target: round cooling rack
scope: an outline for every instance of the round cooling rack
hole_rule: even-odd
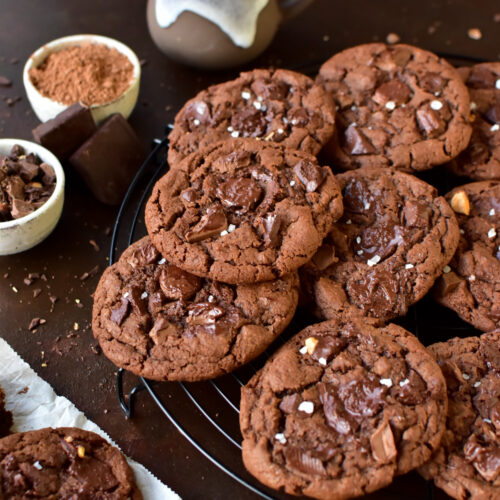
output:
[[[291,498],[286,495],[263,486],[245,470],[241,458],[241,435],[239,429],[239,407],[240,389],[265,362],[278,347],[304,327],[317,321],[308,310],[299,309],[291,323],[284,332],[259,358],[232,373],[210,381],[191,383],[154,382],[139,376],[139,382],[128,394],[124,394],[124,369],[119,369],[117,376],[117,390],[119,402],[127,418],[133,417],[134,396],[145,389],[174,427],[207,459],[237,482],[261,498],[270,499]],[[117,216],[113,231],[109,259],[110,265],[133,242],[147,234],[144,222],[144,208],[155,182],[169,170],[167,162],[168,138],[154,141],[152,151],[137,173],[126,194]],[[462,320],[452,311],[437,304],[428,297],[410,308],[406,316],[394,321],[416,335],[424,345],[446,340],[454,336],[465,337],[480,333]],[[422,173],[419,177],[437,187],[441,195],[464,182],[439,168]],[[400,500],[404,484],[402,478],[394,489],[390,486],[380,492],[381,496],[368,496],[388,500]],[[479,58],[449,54],[439,54],[458,66],[483,61]],[[314,61],[289,68],[314,75],[320,64]],[[433,500],[436,491],[431,481],[425,487],[427,500]]]

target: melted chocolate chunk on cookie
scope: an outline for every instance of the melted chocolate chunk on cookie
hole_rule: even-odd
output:
[[[169,299],[174,300],[179,300],[188,301],[201,287],[202,283],[201,279],[182,270],[172,265],[166,265],[162,270],[160,274],[159,281],[160,287],[165,296]]]
[[[193,274],[229,283],[250,283],[273,279],[295,270],[312,257],[326,234],[342,211],[341,195],[331,169],[319,165],[314,157],[276,144],[239,138],[213,144],[186,158],[178,168],[173,169],[157,182],[146,208],[146,223],[153,242],[163,255],[173,264]]]
[[[437,485],[453,498],[482,498],[492,500],[498,497],[498,482],[500,478],[500,448],[499,444],[500,424],[500,364],[491,361],[500,358],[500,334],[499,330],[476,337],[456,338],[429,346],[429,350],[436,358],[443,370],[448,390],[448,397],[451,402],[447,417],[446,427],[441,450],[426,464],[420,468],[421,474],[428,479],[432,478]]]
[[[460,239],[457,251],[449,265],[449,270],[438,280],[434,289],[434,298],[440,303],[452,309],[463,319],[483,331],[490,331],[500,327],[500,260],[499,256],[500,236],[500,181],[483,181],[459,186],[445,196],[454,210],[460,227]]]
[[[168,156],[169,164],[175,166],[184,158],[201,147],[233,137],[251,137],[266,141],[278,142],[290,148],[313,154],[317,154],[323,146],[333,136],[335,111],[332,97],[319,85],[314,83],[309,77],[287,70],[255,70],[250,72],[242,73],[239,78],[208,88],[186,103],[175,118],[174,127],[170,135],[170,146]]]
[[[432,286],[452,257],[458,245],[459,233],[453,210],[433,187],[407,174],[376,168],[366,168],[359,171],[346,172],[337,176],[342,189],[344,204],[344,215],[326,238],[321,250],[325,255],[325,260],[318,254],[301,270],[304,281],[308,283],[315,298],[320,316],[329,319],[341,313],[364,315],[386,321],[399,315],[404,315],[410,305],[422,298]]]
[[[224,211],[221,206],[209,206],[201,219],[193,228],[186,232],[185,239],[191,243],[195,243],[218,235],[227,228],[228,223]]]
[[[255,180],[247,178],[240,177],[229,179],[217,186],[217,195],[224,207],[232,208],[233,207],[241,209],[245,212],[247,212],[256,206],[260,200],[263,191],[259,184]]]
[[[301,161],[294,166],[294,171],[296,175],[305,187],[307,193],[315,192],[322,183],[325,178],[325,172],[320,166],[309,161]]]
[[[281,279],[260,284],[244,285],[231,285],[197,277],[169,263],[155,249],[149,237],[145,237],[129,247],[115,264],[105,271],[95,293],[92,329],[105,355],[118,366],[137,374],[156,380],[180,380],[193,381],[216,377],[237,368],[260,354],[281,332],[292,318],[298,299],[298,280],[295,273]]]
[[[405,171],[425,170],[450,160],[466,148],[471,132],[469,121],[469,98],[467,89],[454,68],[442,59],[431,53],[408,45],[386,45],[379,42],[349,48],[333,56],[321,67],[317,80],[332,96],[337,105],[338,141],[333,140],[323,149],[334,163],[344,169],[355,169],[363,167],[393,167]]]
[[[243,439],[243,460],[247,469],[266,485],[285,492],[317,498],[347,498],[373,491],[390,483],[395,475],[402,474],[425,462],[439,445],[445,426],[445,413],[447,409],[446,386],[438,364],[412,334],[392,324],[378,329],[367,319],[338,319],[310,326],[286,343],[249,382],[242,390],[240,422]]]

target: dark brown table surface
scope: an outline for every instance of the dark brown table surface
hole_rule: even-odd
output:
[[[74,404],[112,436],[127,454],[142,463],[184,498],[257,498],[220,471],[190,445],[164,417],[144,391],[138,395],[134,418],[126,420],[117,402],[115,387],[116,368],[97,350],[90,329],[92,295],[99,276],[82,281],[78,277],[98,264],[101,270],[106,266],[110,240],[109,232],[118,210],[96,202],[72,171],[67,167],[66,201],[62,218],[55,231],[41,244],[32,250],[9,257],[0,257],[0,335],[61,395],[68,397]],[[0,88],[0,137],[31,139],[31,130],[38,122],[27,101],[22,84],[22,69],[25,60],[35,49],[54,38],[79,33],[96,33],[116,38],[127,44],[144,60],[139,103],[129,120],[147,148],[154,137],[163,137],[165,128],[183,103],[203,87],[235,76],[238,71],[208,72],[187,68],[170,61],[156,49],[148,35],[145,18],[145,2],[137,0],[115,0],[78,2],[61,0],[10,0],[3,3],[0,18],[0,73],[14,81],[11,88]],[[500,38],[499,5],[496,0],[451,0],[412,2],[397,0],[317,0],[307,11],[281,28],[270,48],[249,67],[276,65],[292,67],[305,63],[319,62],[347,46],[384,39],[391,32],[399,35],[402,41],[435,51],[496,60],[500,59]],[[426,496],[426,483],[414,473],[397,480],[392,486],[369,497],[380,499],[392,498],[421,499]],[[179,396],[178,415],[181,423],[196,425],[197,412],[180,398],[178,386],[162,383],[162,390],[174,405]],[[216,433],[207,429],[206,448],[213,449],[237,471],[242,469],[232,453],[225,457],[224,443]],[[28,286],[23,281],[29,272],[45,273],[46,278]],[[46,319],[46,324],[31,333],[27,327],[34,316]],[[479,28],[483,34],[480,40],[471,40],[467,33],[470,28]],[[43,289],[39,298],[32,298],[35,287]],[[11,106],[7,99],[17,97],[22,99]],[[59,299],[51,309],[50,295]],[[196,433],[203,439],[203,423]],[[437,492],[436,498],[445,498],[444,494]]]

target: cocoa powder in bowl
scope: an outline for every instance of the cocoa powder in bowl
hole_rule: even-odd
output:
[[[123,94],[129,87],[133,74],[133,65],[127,57],[115,49],[102,44],[83,43],[80,45],[72,46],[50,54],[38,67],[30,69],[29,74],[31,81],[37,90],[44,96],[67,105],[80,102],[88,106],[104,104],[115,100]]]

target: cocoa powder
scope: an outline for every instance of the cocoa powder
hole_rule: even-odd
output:
[[[133,66],[127,57],[116,50],[101,44],[86,43],[79,46],[75,46],[52,53],[36,68],[32,68],[29,72],[30,79],[39,92],[44,96],[67,105],[80,102],[88,106],[102,104],[115,100],[128,89],[133,73]]]

